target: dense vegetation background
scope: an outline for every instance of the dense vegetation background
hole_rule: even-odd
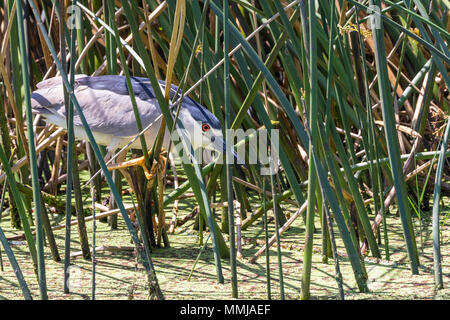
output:
[[[188,1],[183,0],[109,1],[91,0],[69,1],[3,0],[0,7],[0,131],[1,241],[10,265],[1,271],[15,276],[25,299],[38,294],[42,299],[48,298],[48,279],[58,275],[64,292],[69,294],[70,256],[75,244],[86,261],[93,261],[90,274],[95,281],[95,255],[105,251],[134,251],[146,277],[148,298],[165,298],[158,279],[161,260],[173,240],[181,251],[200,241],[200,254],[211,240],[213,249],[203,254],[215,257],[208,263],[217,283],[231,283],[230,297],[239,297],[238,273],[248,262],[242,256],[260,264],[269,298],[275,273],[277,297],[285,298],[284,283],[293,276],[298,285],[294,291],[303,299],[311,298],[315,266],[330,262],[339,299],[349,290],[343,281],[341,267],[353,276],[353,288],[368,293],[367,257],[374,257],[374,264],[391,260],[400,247],[411,274],[432,273],[436,290],[444,288],[442,258],[448,251],[448,213],[440,203],[450,194],[448,155],[449,62],[450,4],[447,0],[275,1],[226,0]],[[140,168],[131,170],[133,186],[126,185],[119,174],[104,173],[106,182],[99,175],[91,179],[100,168],[105,169],[104,150],[93,141],[74,141],[70,125],[68,132],[31,117],[30,95],[39,81],[61,74],[68,108],[79,114],[79,105],[71,89],[74,73],[94,75],[116,74],[148,77],[155,88],[158,78],[180,86],[185,93],[216,114],[224,129],[279,129],[278,173],[262,177],[259,165],[249,164],[241,168],[213,163],[201,168],[196,163],[164,167],[154,164],[155,178],[147,182]],[[283,280],[287,267],[282,251],[285,240],[300,247],[297,272]],[[168,130],[172,130],[174,121],[167,94],[155,90]],[[122,230],[134,242],[108,245],[108,237]],[[261,259],[269,242],[277,267],[270,273],[269,260]],[[30,277],[22,272],[26,260],[34,267]],[[215,287],[209,287],[202,298],[214,298]],[[103,232],[96,233],[95,218],[108,221],[99,227]],[[70,234],[71,213],[76,216],[72,222],[79,234]],[[251,250],[246,238],[258,243],[258,250]],[[19,254],[13,243],[25,240]],[[194,270],[196,254],[188,256]],[[96,288],[92,280],[90,296],[94,297]],[[160,145],[153,152],[158,160]],[[431,268],[420,269],[427,262]],[[97,213],[93,220],[93,203]]]

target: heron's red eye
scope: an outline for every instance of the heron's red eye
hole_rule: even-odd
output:
[[[202,124],[202,131],[205,132],[209,130],[210,130],[210,125],[205,123],[206,124]]]

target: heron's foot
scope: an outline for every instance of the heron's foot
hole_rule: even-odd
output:
[[[165,169],[167,158],[163,155],[166,153],[162,148],[158,161],[153,164],[151,169],[149,170],[146,165],[146,161],[144,156],[134,159],[116,164],[108,166],[109,171],[128,168],[134,166],[140,166],[142,167],[147,180],[152,180],[156,175],[158,171],[161,172]],[[149,157],[151,157],[151,151],[149,151]]]
[[[159,157],[158,161],[154,161],[154,162],[151,169],[149,171],[145,164],[145,158],[143,157],[139,160],[141,161],[139,165],[143,168],[145,175],[147,180],[151,180],[153,179],[159,174],[163,173],[165,170],[166,165],[167,161],[167,157],[165,156],[166,152],[162,150]]]

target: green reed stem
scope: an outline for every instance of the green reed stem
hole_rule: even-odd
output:
[[[36,222],[36,228],[37,248],[38,276],[39,280],[40,296],[42,300],[47,300],[47,289],[45,269],[44,250],[44,238],[42,223],[41,201],[39,180],[37,166],[36,153],[33,128],[33,117],[31,105],[31,94],[27,50],[23,20],[22,5],[21,1],[16,1],[17,9],[17,22],[19,38],[19,42],[21,57],[21,67],[24,90],[24,100],[26,108],[27,126],[27,134],[29,149],[30,163],[32,179],[33,192],[34,210]]]

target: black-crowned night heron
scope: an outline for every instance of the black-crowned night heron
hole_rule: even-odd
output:
[[[76,75],[74,91],[80,106],[97,143],[107,147],[109,155],[119,148],[126,146],[132,138],[139,134],[125,76],[109,75],[94,77],[83,75]],[[220,123],[213,114],[189,97],[184,97],[178,117],[187,133],[198,132],[202,133],[198,135],[190,134],[190,141],[194,150],[200,147],[221,152],[225,151],[225,143],[222,137],[222,131]],[[45,117],[48,122],[67,129],[62,81],[60,77],[55,77],[41,82],[37,86],[38,90],[34,91],[31,96],[33,113],[40,114]],[[148,79],[132,76],[131,80],[143,128],[154,123],[144,135],[150,151],[154,143],[160,126],[161,118],[161,112],[153,89]],[[76,138],[86,140],[87,136],[79,116],[75,110],[74,117],[74,133]],[[144,157],[109,168],[119,169],[133,165],[141,165],[145,170]],[[170,135],[167,129],[162,146],[167,150],[169,146]],[[138,138],[128,148],[141,149],[141,144]],[[173,84],[170,91],[172,100],[178,88]],[[120,159],[124,160],[126,152],[122,152]],[[160,81],[160,85],[164,91],[165,83]]]

